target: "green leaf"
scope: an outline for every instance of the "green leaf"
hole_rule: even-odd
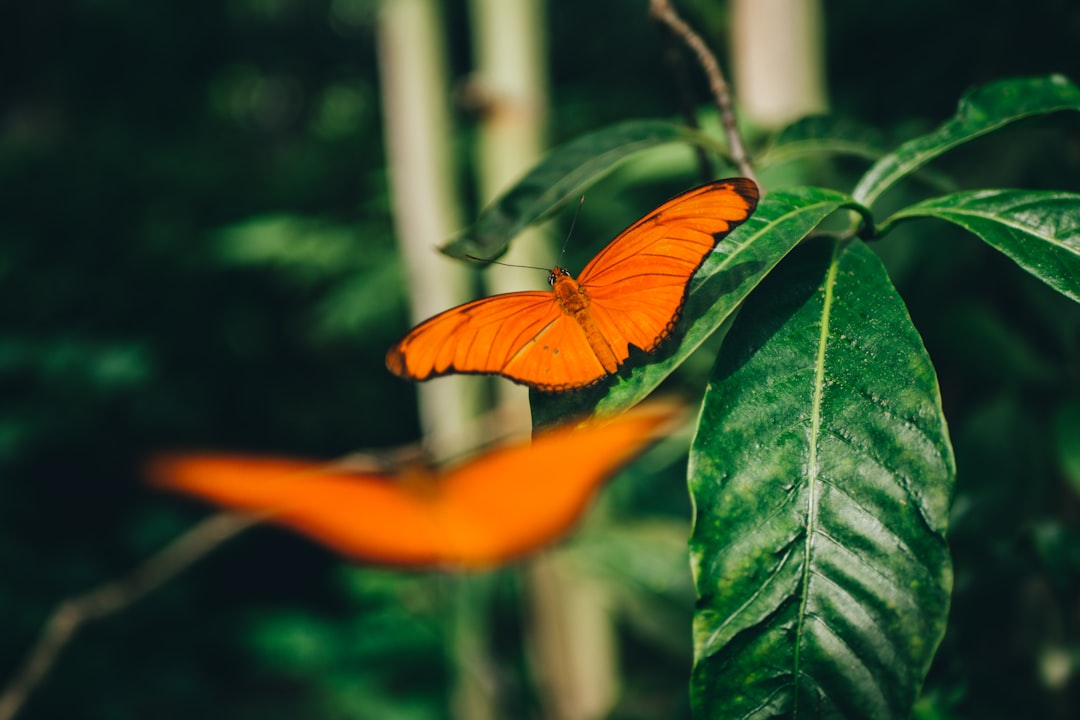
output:
[[[968,230],[1015,261],[1020,266],[1055,289],[1076,301],[1080,301],[1080,195],[1056,191],[980,190],[939,197],[910,206],[893,215],[881,230],[885,233],[894,223],[918,217],[934,217],[954,223]]]
[[[1018,325],[1002,314],[1001,309],[986,301],[986,296],[950,299],[946,306],[941,308],[935,320],[935,332],[940,338],[937,349],[954,364],[965,368],[965,383],[1015,388],[1020,387],[1052,391],[1066,382],[1061,368],[1043,346],[1032,337],[1031,328],[1028,324]]]
[[[439,249],[451,257],[463,258],[468,255],[476,258],[494,259],[503,253],[512,239],[527,227],[548,218],[568,201],[576,201],[583,190],[611,171],[620,163],[645,150],[670,142],[685,142],[721,152],[722,148],[714,138],[682,125],[662,120],[634,120],[620,123],[576,139],[553,150],[509,190],[481,212],[475,224],[460,237],[449,242]]]
[[[1066,480],[1070,485],[1075,493],[1080,497],[1080,399],[1072,399],[1063,403],[1056,415],[1053,428],[1054,432],[1054,439],[1059,465]]]
[[[935,374],[920,338],[877,257],[863,243],[828,240],[805,247],[785,261],[748,300],[725,341],[706,395],[690,458],[690,485],[695,511],[690,555],[699,599],[694,623],[695,657],[691,696],[697,718],[907,718],[944,630],[951,586],[951,568],[945,533],[955,471]]]
[[[227,265],[276,267],[285,271],[289,277],[306,284],[323,283],[327,277],[340,276],[356,269],[385,264],[394,255],[392,242],[372,242],[373,238],[386,239],[385,228],[375,225],[360,227],[333,222],[320,218],[286,214],[271,214],[251,217],[218,230],[215,234],[217,256]],[[359,246],[365,247],[365,254],[356,252]]]
[[[868,126],[863,126],[846,119],[830,115],[813,115],[801,118],[786,126],[776,133],[756,162],[757,167],[766,167],[819,153],[829,153],[854,156],[876,161],[888,152],[880,132]]]
[[[555,550],[563,563],[579,576],[599,581],[610,593],[608,600],[618,611],[621,619],[638,637],[657,647],[682,655],[690,655],[689,638],[686,633],[693,596],[693,588],[686,560],[686,545],[690,527],[687,519],[656,516],[606,524],[580,532],[570,542]]]
[[[868,207],[891,186],[926,163],[950,149],[1013,122],[1030,116],[1064,110],[1080,110],[1080,90],[1062,75],[1052,75],[1045,77],[1005,80],[974,90],[961,99],[956,114],[932,133],[915,138],[903,144],[893,153],[879,160],[862,178],[853,192],[854,198]]]
[[[623,411],[644,399],[711,335],[724,325],[745,297],[778,262],[827,216],[852,201],[844,194],[822,188],[796,188],[771,193],[762,200],[753,216],[719,243],[693,279],[683,313],[671,339],[652,355],[633,354],[613,380],[579,392],[553,395],[534,391],[530,393],[534,427],[538,428],[570,417],[594,413],[609,415]]]
[[[829,115],[814,115],[799,119],[779,131],[755,163],[760,168],[766,168],[822,153],[851,156],[875,161],[886,155],[888,151],[881,133],[872,128],[855,123],[847,119]],[[921,180],[937,191],[943,193],[957,191],[956,183],[947,175],[924,168],[916,173]]]

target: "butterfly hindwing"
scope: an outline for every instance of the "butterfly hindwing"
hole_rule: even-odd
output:
[[[299,531],[352,560],[406,568],[481,568],[509,561],[558,540],[579,520],[599,486],[656,438],[681,412],[676,405],[651,402],[604,422],[591,422],[582,428],[569,425],[537,434],[531,441],[492,448],[443,472],[422,464],[384,465],[377,472],[358,469],[354,461],[327,463],[299,459],[199,453],[162,455],[151,460],[145,472],[155,486],[198,497],[231,510]]]
[[[630,344],[650,353],[672,332],[685,302],[690,279],[723,236],[751,215],[758,200],[758,188],[751,179],[737,178],[710,183],[671,199],[618,235],[587,264],[577,282],[558,267],[554,272],[555,293],[530,291],[493,296],[454,308],[421,323],[388,351],[386,365],[393,373],[416,381],[454,372],[498,374],[546,392],[573,390],[592,385],[612,373],[628,358]]]
[[[582,271],[579,281],[590,299],[590,313],[622,360],[628,356],[627,344],[632,344],[646,352],[652,352],[670,333],[681,312],[690,279],[721,238],[750,216],[756,207],[758,192],[752,181],[736,178],[705,185],[672,199],[616,237]]]
[[[308,535],[348,557],[402,566],[421,566],[436,563],[441,536],[433,522],[432,505],[423,498],[406,493],[387,474],[370,472],[341,472],[324,463],[299,459],[206,454],[158,456],[146,470],[154,484],[201,497],[228,508],[264,516],[274,522]]]
[[[411,331],[388,352],[386,360],[387,367],[397,375],[417,380],[423,380],[453,372],[466,373],[504,373],[508,366],[526,368],[517,373],[528,372],[527,358],[520,357],[522,348],[547,329],[565,318],[552,293],[544,291],[528,291],[498,295],[471,302],[440,314],[422,323]]]
[[[639,453],[679,412],[675,406],[663,402],[643,405],[606,422],[593,422],[582,428],[567,426],[537,434],[529,444],[513,445],[480,456],[446,473],[441,500],[444,537],[455,539],[453,554],[471,559],[472,564],[486,564],[510,560],[565,534],[581,517],[600,486]]]

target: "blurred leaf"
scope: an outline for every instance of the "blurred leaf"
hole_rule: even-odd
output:
[[[345,594],[359,604],[390,605],[403,608],[412,612],[434,611],[438,596],[431,575],[386,568],[348,564],[338,565],[337,581]]]
[[[1058,384],[1063,379],[1057,364],[1040,350],[1018,327],[1007,322],[997,309],[983,302],[959,300],[941,309],[940,321],[950,359],[968,367],[968,379],[983,379],[999,387],[1024,384],[1044,388]]]
[[[392,256],[393,247],[383,225],[367,227],[349,225],[318,218],[283,214],[256,216],[221,229],[217,233],[219,257],[228,264],[278,267],[288,271],[288,277],[308,282],[317,282],[329,276],[337,276],[352,270],[388,261]],[[383,247],[372,241],[373,237],[387,240]]]
[[[77,389],[85,395],[97,392],[104,394],[133,389],[144,385],[153,374],[153,363],[145,346],[137,342],[107,342],[69,337],[60,337],[43,341],[9,337],[0,339],[0,378],[7,376],[30,375],[43,384]]]
[[[446,701],[441,677],[445,674],[443,615],[448,608],[439,598],[439,578],[430,574],[409,574],[376,569],[342,566],[341,581],[356,603],[351,613],[331,616],[291,609],[261,614],[249,620],[249,644],[263,668],[304,683],[327,717],[366,717],[439,718]]]
[[[358,718],[391,718],[395,720],[443,720],[447,715],[445,698],[441,695],[422,694],[414,691],[393,693],[393,688],[377,678],[368,677],[360,673],[361,667],[349,674],[336,674],[322,681],[327,694],[323,701],[322,716],[335,719]],[[399,681],[407,687],[411,678],[405,677]]]
[[[915,138],[901,145],[895,152],[882,158],[862,177],[852,194],[855,199],[869,207],[891,186],[926,163],[950,149],[1013,122],[1030,116],[1064,110],[1080,110],[1080,90],[1061,74],[1051,76],[1006,80],[984,86],[969,93],[961,99],[956,114],[932,133]]]
[[[311,329],[316,338],[327,339],[354,337],[372,327],[380,325],[395,311],[404,306],[404,296],[402,290],[402,272],[398,259],[394,258],[327,287],[326,294],[314,309],[316,320]]]
[[[698,717],[743,717],[907,718],[945,628],[952,574],[945,533],[955,470],[934,371],[920,339],[877,257],[863,243],[831,241],[810,246],[789,258],[750,299],[727,338],[707,393],[690,459],[690,485],[696,508],[690,551],[699,598],[694,625],[696,665],[692,680],[692,700]]]
[[[964,689],[959,687],[953,687],[945,690],[937,689],[924,693],[917,701],[912,711],[911,720],[961,720],[964,716],[957,709],[963,699]]]
[[[1080,400],[1072,399],[1063,404],[1057,414],[1054,425],[1054,436],[1060,468],[1076,494],[1080,497]]]
[[[509,190],[482,211],[475,224],[460,237],[442,246],[441,251],[452,257],[463,258],[467,256],[492,260],[503,253],[512,239],[527,227],[551,216],[568,201],[577,200],[584,189],[605,175],[620,163],[643,151],[665,143],[684,142],[719,151],[722,146],[709,136],[682,125],[660,120],[634,120],[620,123],[576,139],[552,151]]]
[[[1080,569],[1080,533],[1073,522],[1063,522],[1059,517],[1032,522],[1025,529],[1038,556],[1045,569],[1052,570],[1048,575],[1052,578],[1074,577]],[[1051,645],[1039,648],[1042,655],[1051,650],[1053,642],[1059,639],[1058,633],[1051,629],[1046,640],[1050,641]],[[1054,673],[1061,680],[1060,673]],[[1063,683],[1055,682],[1058,687]],[[1043,624],[1042,629],[1048,629]]]
[[[332,668],[337,659],[340,642],[340,630],[334,623],[300,612],[285,612],[261,619],[255,623],[252,639],[256,651],[264,664],[276,670],[297,674],[303,674],[313,671],[322,671]]]
[[[287,282],[303,287],[316,287],[323,293],[312,309],[313,320],[306,325],[314,341],[326,341],[344,337],[355,338],[372,326],[380,324],[404,301],[399,259],[383,225],[356,226],[315,218],[283,214],[256,216],[217,231],[218,255],[226,264],[273,268]]]
[[[689,567],[685,564],[686,544],[689,533],[688,523],[681,519],[657,517],[602,525],[598,528],[589,528],[580,533],[559,552],[567,553],[578,563],[588,567],[589,576],[604,578],[614,585],[659,594],[689,594],[692,590],[689,583]]]
[[[882,233],[897,222],[918,217],[934,217],[954,223],[968,230],[1015,261],[1020,266],[1063,294],[1080,303],[1080,195],[1057,191],[979,190],[938,197],[908,207],[893,215],[883,226]]]
[[[874,161],[886,155],[888,151],[882,133],[875,128],[857,123],[850,119],[831,115],[815,115],[802,118],[783,128],[774,136],[757,161],[758,167],[765,168],[777,166],[799,159],[823,153],[856,157]],[[953,192],[957,190],[955,181],[946,175],[925,168],[917,172],[918,177],[931,187],[940,192]]]
[[[653,355],[633,354],[614,380],[578,392],[553,395],[534,391],[530,393],[534,426],[541,427],[566,418],[593,412],[609,415],[625,410],[644,399],[711,335],[724,325],[745,297],[779,261],[826,217],[851,201],[846,195],[822,188],[796,188],[772,192],[762,200],[753,216],[720,242],[692,280],[682,316],[670,340]]]
[[[989,396],[982,395],[955,429],[954,442],[959,468],[959,490],[951,513],[950,538],[954,545],[976,545],[979,552],[993,552],[994,545],[988,539],[1000,544],[1030,520],[1045,489],[1044,474],[1040,467],[1040,438],[1045,436],[1045,429],[1040,427],[1040,419],[1018,391],[1002,391]]]
[[[763,167],[779,164],[818,153],[829,153],[854,156],[876,161],[888,152],[880,131],[875,128],[859,124],[851,120],[832,115],[812,115],[797,120],[778,131],[771,139],[765,150],[757,160],[758,166]]]
[[[572,543],[559,550],[580,567],[583,576],[601,579],[610,590],[617,609],[638,635],[674,654],[689,654],[690,644],[686,629],[693,603],[693,588],[686,558],[686,547],[689,530],[688,521],[678,519],[649,518],[605,525],[579,533]]]

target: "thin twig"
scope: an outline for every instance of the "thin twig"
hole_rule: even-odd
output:
[[[729,87],[722,73],[717,59],[699,35],[692,30],[678,15],[669,0],[650,0],[650,12],[653,18],[666,26],[693,51],[707,76],[711,91],[718,108],[732,157],[741,174],[756,181],[756,177],[750,164],[748,155],[737,126]]]
[[[673,32],[665,28],[665,35],[668,41],[664,54],[664,58],[675,80],[680,109],[687,126],[697,130],[700,126],[696,111],[693,92],[682,56],[681,50],[676,43],[677,39]],[[709,156],[704,148],[699,145],[693,145],[703,183],[708,182],[714,178],[712,165]]]
[[[124,577],[104,584],[86,593],[66,599],[57,606],[23,664],[0,697],[0,720],[12,720],[31,693],[44,679],[55,664],[63,647],[71,640],[81,625],[117,612],[131,605],[175,576],[222,543],[254,524],[256,520],[225,514],[218,514],[207,519],[174,541]]]

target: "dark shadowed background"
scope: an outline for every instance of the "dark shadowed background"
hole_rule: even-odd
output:
[[[323,457],[414,441],[418,434],[414,389],[385,372],[382,354],[407,325],[407,300],[396,253],[382,135],[371,0],[43,0],[0,4],[0,681],[9,678],[57,601],[124,573],[208,513],[205,507],[144,488],[137,468],[154,449],[196,447]],[[1060,435],[1080,432],[1080,309],[957,230],[922,222],[879,247],[937,366],[960,471],[951,543],[956,557],[956,592],[950,628],[928,682],[920,718],[1077,717],[1080,705],[1080,478],[1070,476]],[[20,716],[28,720],[50,718],[446,718],[448,681],[437,601],[444,578],[350,567],[305,539],[262,527],[234,540],[132,609],[81,632]],[[834,111],[899,140],[942,122],[968,87],[1002,77],[1060,72],[1080,81],[1080,6],[1068,0],[956,2],[825,2],[829,98]],[[549,1],[552,145],[624,118],[673,116],[679,110],[643,0]],[[1022,124],[948,156],[939,165],[966,187],[1080,188],[1080,118],[1061,115]],[[617,718],[685,716],[691,598],[672,610],[686,635],[669,646],[628,620],[623,630],[623,682],[652,703],[620,704]],[[533,707],[514,577],[496,578],[493,654],[504,665],[508,717],[529,717]],[[688,518],[685,486],[675,466],[664,483],[631,475],[610,502],[631,516],[644,505]],[[470,69],[466,2],[447,0],[443,11],[455,82]],[[723,55],[724,3],[682,3]],[[456,107],[463,197],[476,197],[467,166],[477,118]],[[589,232],[611,237],[627,218],[605,218],[602,197],[585,222]],[[865,164],[838,162],[828,177],[848,183]]]

